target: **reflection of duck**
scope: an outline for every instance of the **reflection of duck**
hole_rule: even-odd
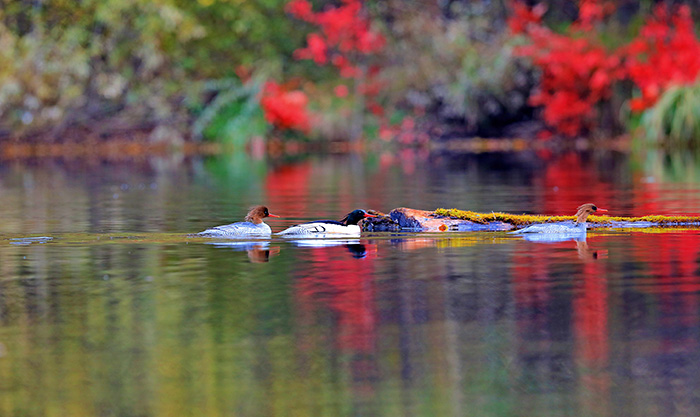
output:
[[[365,258],[367,255],[367,251],[365,245],[359,244],[347,244],[346,247],[353,257],[358,259]]]
[[[594,250],[589,247],[586,238],[586,231],[578,231],[571,233],[532,233],[523,235],[523,239],[531,242],[544,243],[556,243],[568,241],[570,240],[575,242],[578,255],[578,258],[585,261],[590,261],[600,259],[607,258],[608,252],[607,250]]]
[[[543,234],[567,234],[572,235],[581,234],[585,235],[586,231],[586,220],[590,214],[600,211],[601,212],[607,212],[606,209],[599,208],[595,205],[591,203],[587,203],[578,207],[575,221],[560,222],[543,224],[535,224],[519,230],[509,233],[516,234],[536,233]]]
[[[592,260],[603,259],[607,258],[608,254],[608,250],[594,250],[589,247],[585,239],[581,241],[577,241],[577,250],[579,259],[587,261]]]
[[[279,253],[280,251],[279,247],[274,247],[270,249],[260,249],[256,248],[250,249],[246,252],[251,263],[262,263],[269,262],[270,257]]]
[[[586,230],[575,230],[568,233],[529,233],[523,234],[522,238],[527,241],[541,243],[555,243],[568,241],[585,242],[586,240]]]
[[[358,222],[365,218],[378,216],[372,215],[361,209],[358,209],[353,211],[340,221],[326,220],[318,220],[293,226],[282,231],[276,234],[284,236],[315,236],[313,237],[340,235],[358,236],[361,232],[360,226],[358,226]]]
[[[246,251],[250,262],[255,263],[260,263],[269,262],[270,257],[279,253],[281,248],[277,247],[269,248],[269,242],[265,241],[215,241],[213,242],[207,243],[219,248],[229,248],[236,251]]]
[[[303,239],[291,240],[290,242],[299,247],[304,247],[317,248],[338,246],[345,245],[356,245],[360,244],[360,239],[324,239],[310,238],[308,239]]]
[[[269,236],[271,233],[271,228],[263,222],[263,218],[268,217],[280,217],[270,213],[267,207],[263,206],[256,206],[251,209],[246,216],[243,222],[238,222],[226,225],[223,225],[211,228],[197,234],[198,236],[228,238],[236,238],[256,236]]]

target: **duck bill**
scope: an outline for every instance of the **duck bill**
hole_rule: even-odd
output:
[[[364,218],[371,218],[378,217],[378,215],[374,215],[366,213],[364,214]]]
[[[608,210],[606,209],[601,208],[597,208],[597,212],[608,212]]]
[[[268,214],[269,217],[279,218],[280,216],[273,214]]]

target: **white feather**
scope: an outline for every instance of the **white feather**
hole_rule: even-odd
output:
[[[347,226],[338,224],[318,222],[313,222],[294,226],[293,226],[282,231],[276,234],[284,236],[286,235],[291,236],[310,236],[325,235],[329,234],[332,235],[359,236],[361,233],[361,228],[357,225],[349,225]]]
[[[212,237],[235,238],[261,236],[270,236],[272,232],[270,227],[266,223],[255,224],[251,222],[238,222],[230,224],[219,226],[206,230],[197,234],[206,237]]]

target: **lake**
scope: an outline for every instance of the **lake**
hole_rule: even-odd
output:
[[[535,243],[502,232],[456,233],[373,233],[341,242],[290,241],[279,238],[238,244],[187,237],[208,227],[241,220],[250,205],[265,204],[283,218],[266,221],[275,232],[295,223],[320,218],[340,219],[355,207],[385,211],[402,206],[422,209],[449,208],[520,213],[573,214],[578,205],[590,201],[620,216],[700,213],[700,165],[693,155],[572,153],[552,156],[528,152],[451,155],[405,150],[394,154],[302,156],[268,161],[238,154],[199,158],[156,158],[124,164],[95,161],[42,160],[2,163],[0,173],[0,416],[625,416],[696,416],[700,415],[700,238],[698,229],[591,230],[584,242]]]

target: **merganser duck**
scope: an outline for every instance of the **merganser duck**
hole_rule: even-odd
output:
[[[591,203],[586,203],[577,208],[576,220],[572,222],[571,221],[563,222],[540,224],[535,224],[516,231],[510,232],[512,234],[541,233],[544,234],[585,234],[587,225],[586,220],[590,214],[597,212],[607,212],[608,210],[600,208]]]
[[[293,226],[282,231],[276,234],[284,236],[305,236],[322,237],[326,235],[351,235],[353,236],[360,235],[361,231],[360,227],[358,223],[361,219],[378,216],[369,214],[364,210],[358,209],[353,211],[340,221],[326,220],[318,220]]]
[[[197,236],[227,238],[234,238],[267,236],[271,235],[271,228],[263,222],[263,218],[268,217],[280,217],[270,213],[267,207],[261,205],[253,207],[246,216],[243,222],[238,222],[226,225],[217,226],[206,230],[197,234]]]

